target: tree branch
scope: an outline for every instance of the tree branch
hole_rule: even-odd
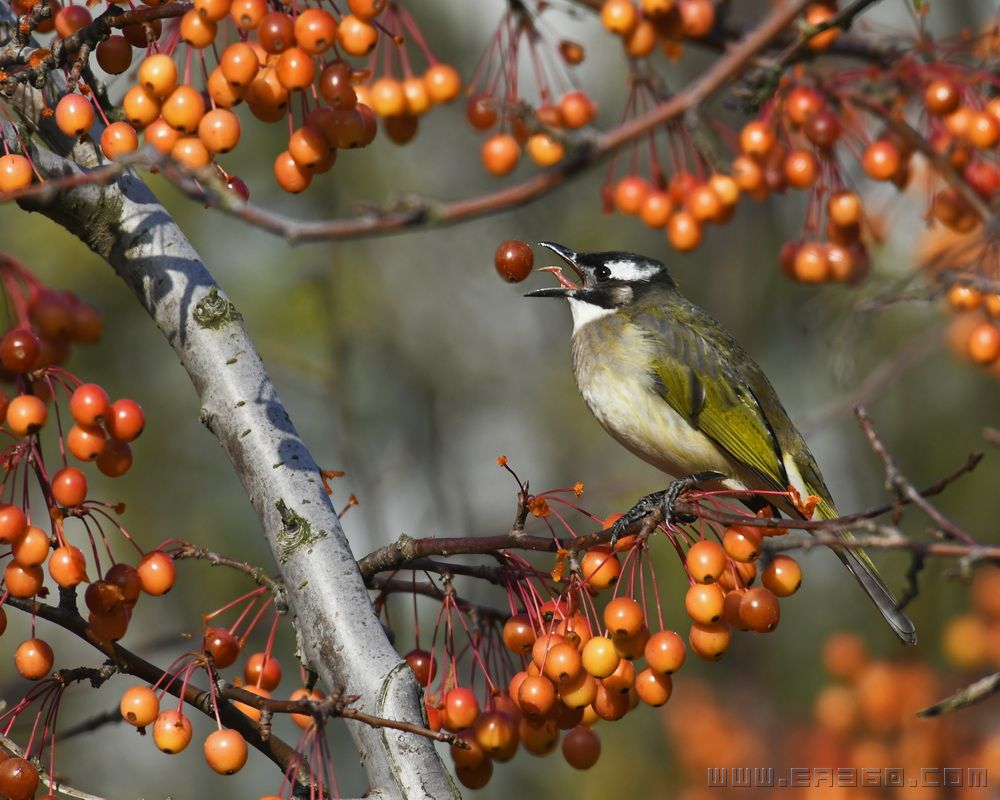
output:
[[[236,309],[224,295],[174,221],[147,188],[130,172],[107,186],[80,185],[59,194],[50,204],[24,206],[41,212],[77,236],[110,263],[142,303],[179,356],[201,400],[201,420],[226,449],[260,519],[281,574],[291,615],[297,628],[301,653],[328,687],[342,687],[349,694],[359,696],[359,710],[384,718],[417,723],[422,717],[417,684],[411,671],[391,646],[371,608],[367,592],[329,496],[324,491],[319,470],[284,409]],[[431,742],[414,734],[347,722],[368,774],[372,794],[379,797],[451,797],[457,792]],[[34,161],[46,175],[69,175],[80,168],[47,150],[30,145]]]

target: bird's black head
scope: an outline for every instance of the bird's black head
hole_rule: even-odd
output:
[[[630,303],[646,290],[656,286],[674,288],[675,284],[663,263],[637,254],[615,251],[588,253],[578,253],[567,247],[551,242],[539,242],[540,246],[550,249],[562,258],[573,270],[580,279],[579,285],[566,278],[558,267],[542,268],[554,273],[561,285],[528,292],[527,297],[564,297],[608,309],[615,309]]]

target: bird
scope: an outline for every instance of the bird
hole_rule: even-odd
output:
[[[560,297],[568,300],[573,322],[572,345],[573,372],[584,400],[605,430],[629,451],[670,476],[714,479],[709,485],[733,490],[787,493],[793,487],[802,498],[819,497],[814,514],[818,519],[835,519],[840,516],[808,445],[790,418],[766,374],[728,331],[710,315],[683,295],[663,262],[622,251],[583,253],[547,240],[538,244],[558,255],[578,275],[579,285],[565,276],[559,266],[541,268],[556,275],[560,285],[528,292],[527,297]],[[903,643],[916,644],[916,626],[900,608],[867,554],[859,548],[836,547],[835,551]],[[792,502],[775,501],[773,495],[767,498],[789,516],[803,516]],[[841,538],[852,540],[850,532],[841,532]]]

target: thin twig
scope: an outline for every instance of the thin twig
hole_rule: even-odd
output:
[[[918,717],[932,717],[951,712],[982,701],[1000,691],[1000,671],[981,679],[937,703],[917,712]]]

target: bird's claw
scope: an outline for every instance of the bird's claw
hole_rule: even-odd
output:
[[[725,478],[724,474],[714,471],[703,471],[672,481],[665,490],[649,494],[641,498],[629,511],[613,524],[610,544],[613,548],[620,537],[634,524],[658,509],[661,513],[665,524],[669,525],[677,523],[686,524],[694,521],[697,518],[687,514],[679,514],[674,511],[674,506],[678,498],[687,490],[700,483]]]

